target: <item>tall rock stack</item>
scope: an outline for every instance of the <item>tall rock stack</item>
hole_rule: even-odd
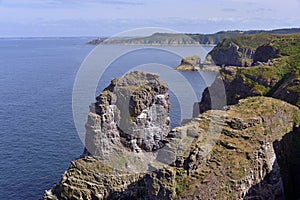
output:
[[[168,89],[167,84],[159,80],[159,75],[135,71],[128,74],[123,77],[112,80],[110,85],[96,98],[97,101],[90,106],[90,111],[86,125],[86,148],[89,153],[102,159],[110,159],[111,155],[120,150],[137,152],[149,152],[157,150],[162,146],[161,142],[168,134],[170,130],[170,120],[169,115],[170,107]]]

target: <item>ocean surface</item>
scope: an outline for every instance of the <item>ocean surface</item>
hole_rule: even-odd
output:
[[[28,200],[41,198],[45,190],[50,188],[59,181],[62,175],[69,165],[70,161],[78,157],[83,151],[83,145],[75,127],[72,110],[72,92],[77,73],[85,59],[90,55],[95,46],[84,45],[91,38],[33,38],[29,39],[0,39],[0,166],[0,199]],[[192,116],[190,103],[189,90],[196,94],[196,99],[200,100],[203,89],[213,81],[216,74],[212,72],[179,72],[189,82],[191,88],[182,87],[182,79],[170,75],[174,72],[164,66],[175,67],[180,63],[181,57],[197,54],[203,59],[205,55],[213,47],[165,47],[161,49],[147,46],[143,48],[139,46],[136,51],[131,51],[114,59],[106,69],[99,81],[94,97],[109,84],[111,79],[118,77],[131,70],[136,69],[159,73],[167,83],[172,85],[170,91],[172,107],[171,114],[172,127],[179,126],[181,118],[188,118]],[[119,46],[107,46],[107,54]],[[84,125],[86,118],[84,114],[81,124]],[[83,114],[88,111],[88,104]],[[180,55],[173,52],[181,52]],[[101,55],[98,61],[101,62]]]

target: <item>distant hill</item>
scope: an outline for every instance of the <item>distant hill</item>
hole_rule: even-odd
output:
[[[269,34],[293,34],[300,33],[300,28],[292,28],[288,29],[280,29],[265,31],[267,30],[257,30],[241,31],[237,30],[231,31],[223,31],[212,34],[206,34],[174,33],[154,33],[153,35],[144,37],[126,38],[114,38],[106,40],[102,38],[95,39],[87,43],[93,45],[95,45],[102,43],[107,44],[117,44],[140,45],[216,45],[220,41],[227,38],[231,38],[237,36],[249,35],[254,34],[260,34],[264,33]]]

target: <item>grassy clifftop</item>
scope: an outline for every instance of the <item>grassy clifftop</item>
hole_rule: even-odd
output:
[[[247,48],[255,50],[258,47],[280,37],[282,37],[277,35],[263,34],[256,34],[254,35],[248,35],[238,36],[230,38],[227,38],[223,40],[218,44],[214,50],[225,49],[227,48],[233,43],[237,45],[241,48]]]

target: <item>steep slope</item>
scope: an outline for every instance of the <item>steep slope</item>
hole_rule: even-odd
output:
[[[267,197],[271,199],[284,196],[282,185],[294,189],[298,184],[292,177],[296,176],[298,172],[290,174],[289,168],[292,158],[300,152],[297,148],[287,152],[284,146],[291,144],[288,140],[280,145],[276,145],[288,134],[295,138],[299,137],[300,114],[298,108],[282,101],[270,98],[260,97],[246,99],[226,111],[216,110],[207,112],[164,134],[165,120],[152,120],[160,116],[162,111],[168,113],[169,107],[162,95],[166,98],[167,86],[159,80],[157,75],[138,72],[133,72],[120,79],[115,79],[109,87],[97,98],[97,102],[91,106],[91,113],[94,117],[89,116],[87,127],[87,144],[95,143],[92,149],[97,151],[87,153],[72,162],[59,183],[50,190],[45,192],[43,199],[177,199],[236,199],[251,198],[256,196]],[[155,124],[159,129],[149,129],[148,136],[144,134],[136,135],[134,131],[129,131],[124,135],[113,128],[120,125],[115,109],[120,107],[117,99],[122,98],[126,93],[125,98],[133,100],[130,116],[125,115],[131,128],[137,125],[143,125],[148,121],[148,128]],[[150,144],[159,144],[158,149],[153,149],[144,148],[143,141]],[[117,150],[108,157],[102,155],[103,150]],[[152,106],[164,110],[148,115]],[[148,120],[139,122],[137,121],[142,116],[151,116]],[[156,134],[160,137],[153,143],[152,136]],[[293,165],[298,166],[298,161],[293,159]],[[134,148],[133,144],[137,144],[139,151]],[[290,190],[286,197],[296,190]],[[141,142],[131,143],[132,139]],[[256,189],[257,183],[262,185]],[[150,96],[156,97],[152,101]],[[149,169],[143,170],[146,165]],[[117,85],[122,88],[115,89]],[[115,91],[117,95],[110,94]],[[115,159],[117,155],[121,160]],[[124,112],[120,108],[120,113]],[[151,160],[154,155],[155,160]]]

